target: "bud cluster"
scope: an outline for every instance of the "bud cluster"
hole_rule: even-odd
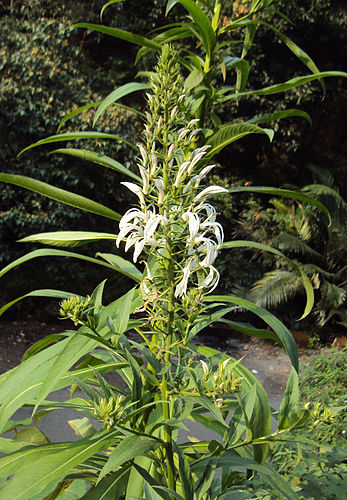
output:
[[[88,295],[85,299],[81,297],[76,296],[72,296],[67,299],[64,299],[60,304],[60,309],[59,313],[62,319],[71,319],[74,323],[76,325],[80,324],[84,324],[83,318],[88,311],[90,304],[91,299]]]
[[[124,413],[124,409],[123,404],[124,396],[120,395],[116,397],[112,396],[106,399],[105,397],[101,398],[96,401],[93,401],[93,407],[91,411],[96,420],[100,422],[109,430],[116,422],[120,420]]]

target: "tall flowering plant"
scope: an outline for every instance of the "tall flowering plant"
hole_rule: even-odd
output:
[[[100,254],[101,259],[82,258],[104,264],[131,277],[137,284],[123,296],[105,306],[102,300],[104,281],[99,285],[89,298],[55,290],[41,290],[31,294],[62,297],[61,316],[72,320],[77,329],[44,339],[28,351],[22,364],[0,377],[0,426],[3,433],[29,423],[10,420],[13,413],[22,406],[33,407],[33,427],[18,431],[14,439],[0,437],[0,475],[3,480],[0,493],[2,499],[56,498],[65,494],[81,498],[212,500],[244,495],[253,473],[258,473],[285,498],[297,498],[295,492],[266,462],[274,442],[291,439],[289,430],[305,422],[306,412],[297,410],[297,355],[294,341],[285,326],[265,310],[237,297],[212,295],[220,277],[214,263],[218,252],[229,245],[223,241],[223,230],[210,199],[215,195],[225,195],[228,191],[221,187],[207,185],[208,174],[214,168],[208,161],[210,146],[200,144],[199,119],[192,118],[193,99],[186,94],[173,49],[165,45],[149,86],[143,141],[138,147],[138,175],[131,174],[135,182],[123,182],[124,187],[134,193],[134,205],[120,218],[118,234],[60,233],[35,236],[40,241],[68,242],[74,236],[75,244],[102,238],[113,238],[118,246],[131,253],[133,263],[114,254]],[[260,383],[241,363],[213,349],[195,345],[191,341],[198,332],[215,320],[228,322],[246,333],[275,339],[285,347],[293,364],[293,368],[279,413],[278,428],[272,432],[269,401]],[[82,416],[69,422],[79,440],[65,443],[51,443],[35,426],[47,412],[72,407]],[[261,330],[224,318],[228,313],[240,307],[246,308],[264,319],[273,330]],[[71,385],[71,398],[63,403],[46,398],[51,392]],[[192,421],[202,426],[201,438],[184,434]],[[4,269],[3,273],[25,260],[43,255],[39,249]],[[61,250],[45,250],[45,255],[77,256],[72,252]],[[118,381],[108,382],[102,374],[118,373]],[[76,386],[82,390],[83,396],[74,397]],[[129,332],[137,332],[141,340],[135,340]],[[92,205],[100,212],[106,207]]]

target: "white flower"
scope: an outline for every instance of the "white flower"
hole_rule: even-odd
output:
[[[208,239],[206,239],[204,243],[206,244],[204,246],[206,250],[206,255],[204,259],[200,262],[200,266],[205,267],[210,267],[215,260],[218,254],[217,248],[217,244],[212,240]]]
[[[143,162],[144,165],[146,165],[147,161],[147,153],[145,149],[141,144],[137,144],[137,146],[139,149]]]
[[[149,175],[146,169],[140,164],[137,164],[143,183],[143,185],[142,190],[145,195],[148,193],[149,181]]]
[[[145,201],[142,189],[137,185],[131,182],[121,182],[121,184],[128,188],[131,191],[138,196],[142,208],[146,207],[145,206]]]
[[[208,376],[209,372],[209,370],[208,366],[205,361],[201,360],[200,361],[200,362],[202,366],[205,380]]]
[[[179,283],[178,284],[175,289],[175,297],[178,298],[186,295],[187,291],[189,277],[191,273],[191,272],[196,266],[196,264],[193,257],[192,259],[190,259],[187,265],[183,270],[183,276]]]
[[[189,162],[185,162],[181,164],[177,172],[176,177],[174,184],[175,187],[178,188],[180,184],[181,180],[183,176],[186,172]]]
[[[205,280],[197,287],[201,289],[204,288],[210,288],[209,292],[211,292],[215,289],[218,284],[219,279],[220,275],[218,271],[212,266],[210,266],[209,269],[209,273]]]
[[[212,195],[223,193],[228,193],[228,190],[222,187],[218,186],[209,186],[201,191],[194,199],[194,202],[197,202]]]
[[[163,203],[164,199],[164,185],[163,180],[159,179],[153,179],[153,181],[158,191],[158,202],[157,200],[158,205],[161,205]]]
[[[157,169],[158,159],[154,151],[154,149],[151,153],[151,158],[152,162],[150,172],[151,176],[155,175]],[[154,144],[153,147],[155,146]]]
[[[204,167],[200,173],[196,176],[196,179],[194,183],[194,187],[197,188],[198,188],[201,181],[215,166],[216,165],[209,165],[205,167]]]

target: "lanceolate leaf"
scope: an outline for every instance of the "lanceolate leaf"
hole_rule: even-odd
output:
[[[40,297],[63,298],[68,298],[77,294],[58,290],[46,289],[39,289],[41,290],[36,290],[29,292],[26,294],[13,300],[0,308],[0,316],[8,309],[13,305],[19,301],[25,298],[30,297]]]
[[[122,136],[111,134],[96,132],[92,132],[88,131],[86,132],[72,132],[54,135],[38,141],[32,144],[21,151],[18,155],[18,157],[27,151],[33,148],[52,143],[59,142],[71,141],[81,139],[95,139],[93,138],[102,139],[112,139],[120,141],[133,148],[137,150],[137,147],[124,139]]]
[[[42,257],[49,257],[53,256],[75,258],[96,264],[122,273],[130,277],[136,281],[141,281],[142,275],[132,263],[118,256],[110,254],[96,254],[107,261],[105,262],[101,260],[84,255],[66,251],[65,250],[49,249],[39,249],[24,255],[11,263],[0,271],[0,277],[15,267],[35,258]]]
[[[136,267],[133,263],[117,255],[108,253],[97,253],[96,256],[103,259],[111,265],[113,269],[118,270],[123,274],[126,275],[139,283],[142,281],[142,273]]]
[[[252,123],[254,124],[267,122],[274,121],[288,117],[297,116],[301,117],[305,119],[312,125],[312,121],[310,115],[302,110],[296,109],[290,109],[282,111],[267,114],[252,118],[245,123]]]
[[[216,39],[210,20],[199,6],[199,5],[191,0],[178,0],[180,4],[181,4],[188,10],[192,17],[200,33],[207,53],[211,55],[215,47]]]
[[[62,203],[99,215],[103,216],[112,220],[121,220],[121,215],[105,206],[80,195],[76,194],[29,177],[14,174],[0,173],[0,181],[16,185],[23,188],[27,189]]]
[[[141,178],[130,170],[117,161],[105,155],[88,150],[71,148],[63,148],[61,149],[53,150],[48,154],[55,154],[53,153],[64,154],[69,155],[101,165],[119,172],[132,178],[141,183]]]
[[[248,469],[257,471],[264,481],[277,490],[288,500],[299,500],[298,496],[294,491],[289,484],[274,468],[267,465],[262,465],[250,459],[241,457],[238,455],[231,452],[226,452],[217,457],[208,458],[197,461],[192,467],[193,471],[197,473],[205,468],[208,463],[215,465],[217,467],[225,467],[241,469]]]
[[[301,192],[278,188],[263,186],[240,187],[232,187],[227,190],[231,193],[244,192],[252,192],[268,194],[277,196],[281,196],[302,201],[310,205],[314,206],[320,210],[328,217],[330,223],[331,221],[330,214],[326,207],[316,199]]]
[[[290,332],[284,324],[267,310],[245,299],[240,298],[240,297],[224,295],[211,295],[203,297],[205,302],[223,302],[236,304],[249,311],[254,313],[270,326],[278,336],[288,355],[294,368],[298,371],[299,365],[296,344]]]
[[[100,19],[102,19],[103,14],[106,9],[111,5],[119,2],[123,0],[109,0],[102,8],[100,14]]]
[[[150,438],[135,436],[128,436],[122,440],[118,446],[114,449],[105,465],[101,471],[99,477],[99,481],[110,472],[115,470],[122,464],[139,456],[143,456],[150,451],[155,449],[161,444],[157,440]]]
[[[307,300],[304,312],[300,319],[302,319],[308,315],[311,311],[313,307],[314,303],[314,294],[312,284],[310,280],[307,276],[303,270],[297,263],[286,257],[283,253],[276,249],[271,247],[272,246],[262,244],[257,242],[244,240],[236,240],[232,241],[223,243],[222,248],[238,248],[243,247],[254,248],[269,252],[275,254],[284,259],[300,274],[306,293]]]
[[[17,241],[24,243],[41,243],[47,245],[66,247],[75,247],[101,240],[115,240],[118,236],[114,234],[93,232],[75,231],[58,231],[56,232],[40,233],[28,236]]]
[[[138,91],[149,89],[151,87],[147,84],[135,82],[131,82],[121,86],[117,88],[113,91],[104,99],[100,105],[97,110],[94,118],[93,125],[95,125],[101,115],[106,109],[109,106],[123,97],[131,93]]]
[[[99,451],[108,447],[115,438],[118,431],[103,433],[97,437],[89,438],[85,438],[73,443],[65,443],[51,444],[33,447],[29,447],[22,451],[21,450],[11,455],[11,460],[9,463],[9,457],[5,457],[6,475],[13,475],[0,490],[0,494],[1,498],[14,500],[26,500],[33,498],[52,482],[61,480],[72,469]],[[21,473],[16,475],[18,471],[18,464],[20,464],[19,469]],[[2,460],[4,459],[0,458],[0,468]]]
[[[58,127],[57,131],[59,132],[59,131],[65,123],[75,116],[76,116],[82,113],[87,110],[100,105],[102,101],[96,101],[98,102],[93,102],[86,105],[80,107],[67,114],[61,121]]]
[[[225,101],[242,97],[250,95],[269,95],[278,93],[283,92],[288,90],[305,84],[318,79],[329,77],[340,77],[347,78],[347,73],[339,71],[328,71],[326,72],[321,72],[310,75],[296,77],[285,82],[280,84],[276,84],[265,88],[226,95],[224,98]]]
[[[78,23],[73,26],[79,28],[83,28],[87,29],[91,31],[95,31],[103,33],[129,42],[137,45],[144,46],[156,50],[160,50],[161,45],[149,39],[139,35],[131,33],[127,31],[116,28],[107,27],[107,26],[85,23]]]
[[[238,123],[234,124],[226,124],[221,126],[212,136],[207,139],[206,143],[212,147],[208,151],[206,157],[211,158],[218,152],[225,147],[233,142],[234,142],[247,135],[255,133],[256,134],[265,134],[269,137],[270,141],[272,140],[274,133],[272,130],[267,129],[263,129],[255,125],[248,123]]]

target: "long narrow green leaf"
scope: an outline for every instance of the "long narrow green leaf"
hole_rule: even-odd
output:
[[[57,132],[59,132],[63,125],[72,118],[82,113],[87,110],[100,105],[102,101],[101,100],[99,101],[93,102],[86,105],[80,107],[67,114],[60,122],[58,127]]]
[[[117,88],[113,91],[104,99],[100,105],[97,110],[94,118],[93,125],[95,125],[101,115],[106,109],[109,106],[123,97],[131,93],[143,90],[149,89],[151,87],[147,84],[135,82],[131,82]]]
[[[143,182],[141,178],[119,162],[108,156],[89,150],[70,148],[63,148],[51,151],[49,154],[64,154],[72,156],[104,166],[113,170],[117,171],[134,179],[139,182]]]
[[[222,248],[228,249],[233,248],[238,248],[243,247],[250,248],[254,248],[269,252],[279,256],[285,260],[300,274],[306,293],[306,304],[304,312],[300,319],[305,318],[311,311],[313,307],[314,303],[314,293],[311,281],[307,276],[301,266],[287,257],[280,251],[268,245],[265,245],[257,242],[244,240],[236,240],[232,241],[223,243]]]
[[[129,277],[135,281],[139,283],[142,281],[142,274],[133,263],[117,255],[108,253],[97,253],[95,256],[100,257],[110,264],[110,268],[111,267],[116,270]]]
[[[188,11],[191,15],[201,35],[206,52],[211,55],[215,47],[216,39],[215,33],[212,27],[210,20],[204,12],[199,5],[191,0],[178,0],[180,4],[184,6]]]
[[[95,31],[103,33],[110,36],[124,40],[137,45],[144,46],[156,50],[160,50],[161,48],[160,44],[158,44],[149,39],[139,35],[131,33],[127,31],[116,28],[113,28],[101,25],[86,23],[78,23],[72,26],[78,28],[83,28],[87,29],[91,31]]]
[[[43,244],[61,247],[75,247],[101,240],[113,240],[117,239],[117,235],[109,233],[104,233],[81,231],[58,231],[54,232],[40,233],[21,238],[18,242],[27,243],[41,243]]]
[[[100,19],[102,19],[103,14],[106,9],[111,5],[112,5],[121,1],[124,1],[122,0],[109,0],[102,8],[100,14]]]
[[[239,186],[241,187],[232,187],[227,190],[231,193],[244,192],[251,192],[267,194],[278,196],[281,196],[302,201],[308,204],[317,208],[325,214],[328,218],[330,224],[331,220],[330,213],[326,207],[316,199],[301,192],[286,189],[270,187],[266,186],[255,186],[245,187]]]
[[[252,312],[259,317],[271,327],[278,336],[287,353],[294,368],[298,371],[299,367],[298,356],[296,344],[290,332],[284,324],[267,310],[245,299],[236,296],[220,295],[210,295],[204,297],[204,302],[223,302],[236,304],[249,311]]]
[[[278,425],[279,431],[290,427],[295,423],[297,412],[299,408],[300,397],[298,381],[298,375],[296,371],[292,368],[290,376],[287,382],[285,394],[284,395],[280,407],[278,419]]]
[[[128,262],[124,259],[124,263],[121,261],[117,262],[116,261],[114,265],[110,260],[106,262],[81,254],[79,254],[62,250],[50,249],[39,249],[26,254],[8,265],[0,271],[0,277],[11,270],[20,265],[32,259],[40,257],[52,256],[63,257],[75,258],[103,266],[107,268],[115,270],[121,272],[124,267],[125,271],[127,272],[123,273],[131,277],[129,272],[130,268],[133,272],[132,273],[135,277],[135,271],[130,267],[134,264]],[[130,264],[127,269],[126,263]],[[101,254],[99,255],[104,258]]]
[[[97,452],[106,448],[112,443],[118,431],[113,431],[108,433],[103,433],[100,437],[85,438],[70,444],[64,444],[63,448],[60,443],[56,444],[50,444],[45,447],[35,447],[38,453],[34,455],[31,447],[23,451],[19,451],[12,455],[12,474],[16,474],[10,478],[0,490],[0,494],[1,498],[10,500],[27,500],[38,494],[54,481],[58,482],[65,477],[67,473]],[[18,456],[18,460],[22,460],[21,473],[17,475],[15,456]],[[23,464],[23,456],[26,460]]]
[[[263,129],[255,125],[248,123],[236,123],[234,124],[227,124],[223,125],[211,136],[206,140],[206,144],[211,146],[207,153],[206,158],[212,158],[215,154],[228,145],[238,140],[247,135],[252,134],[264,134],[268,136],[271,142],[274,134],[272,130],[267,129]]]
[[[282,346],[280,339],[276,336],[274,332],[269,330],[256,328],[249,324],[235,321],[224,318],[220,318],[222,319],[218,320],[224,324],[228,325],[234,329],[248,335],[260,338],[264,338],[274,340],[272,341],[279,342]]]
[[[108,460],[102,469],[99,475],[98,482],[106,475],[112,471],[116,470],[122,464],[137,457],[145,455],[150,451],[156,449],[161,444],[157,440],[150,438],[135,436],[128,436],[122,440],[118,446],[111,453]]]
[[[80,209],[89,212],[114,220],[121,220],[121,215],[107,207],[101,204],[82,196],[29,177],[13,174],[0,173],[0,181],[16,185],[23,188],[27,189],[57,201]]]
[[[277,111],[279,112],[270,113],[252,118],[245,123],[250,123],[254,124],[267,122],[274,121],[288,117],[297,116],[301,117],[305,119],[312,125],[312,121],[310,115],[304,111],[297,109],[287,109],[289,110]]]
[[[302,76],[293,78],[285,82],[279,84],[275,84],[265,88],[248,91],[226,95],[223,100],[225,101],[251,95],[269,95],[278,93],[283,92],[296,87],[300,86],[318,79],[329,77],[340,77],[347,78],[347,73],[339,71],[327,71],[325,72],[321,72],[310,75]]]
[[[111,139],[115,140],[120,141],[131,147],[137,151],[137,147],[128,141],[127,141],[121,136],[113,134],[102,133],[98,132],[90,132],[92,131],[83,132],[77,131],[79,132],[70,132],[61,134],[57,134],[38,141],[30,145],[22,150],[18,155],[18,157],[27,151],[33,148],[38,147],[42,145],[49,144],[57,142],[61,142],[70,141],[81,139],[91,139],[95,138],[102,139]]]
[[[29,292],[26,294],[13,300],[0,308],[0,316],[8,309],[13,305],[19,301],[29,297],[40,297],[63,298],[68,298],[77,295],[72,293],[58,290],[46,289],[39,289],[41,290],[36,290]]]
[[[299,500],[298,496],[292,489],[289,484],[274,468],[267,465],[262,465],[250,459],[241,457],[239,455],[229,452],[225,452],[219,456],[200,460],[195,464],[192,465],[192,470],[197,473],[205,468],[208,463],[217,467],[229,467],[233,469],[236,468],[248,469],[257,471],[266,482],[273,488],[277,489],[287,500]]]
[[[290,50],[305,66],[315,74],[320,72],[318,68],[314,62],[306,52],[304,51],[289,38],[274,27],[270,24],[263,21],[259,21],[259,24],[265,25],[275,33]],[[319,80],[323,90],[323,95],[325,92],[325,87],[324,80]]]

